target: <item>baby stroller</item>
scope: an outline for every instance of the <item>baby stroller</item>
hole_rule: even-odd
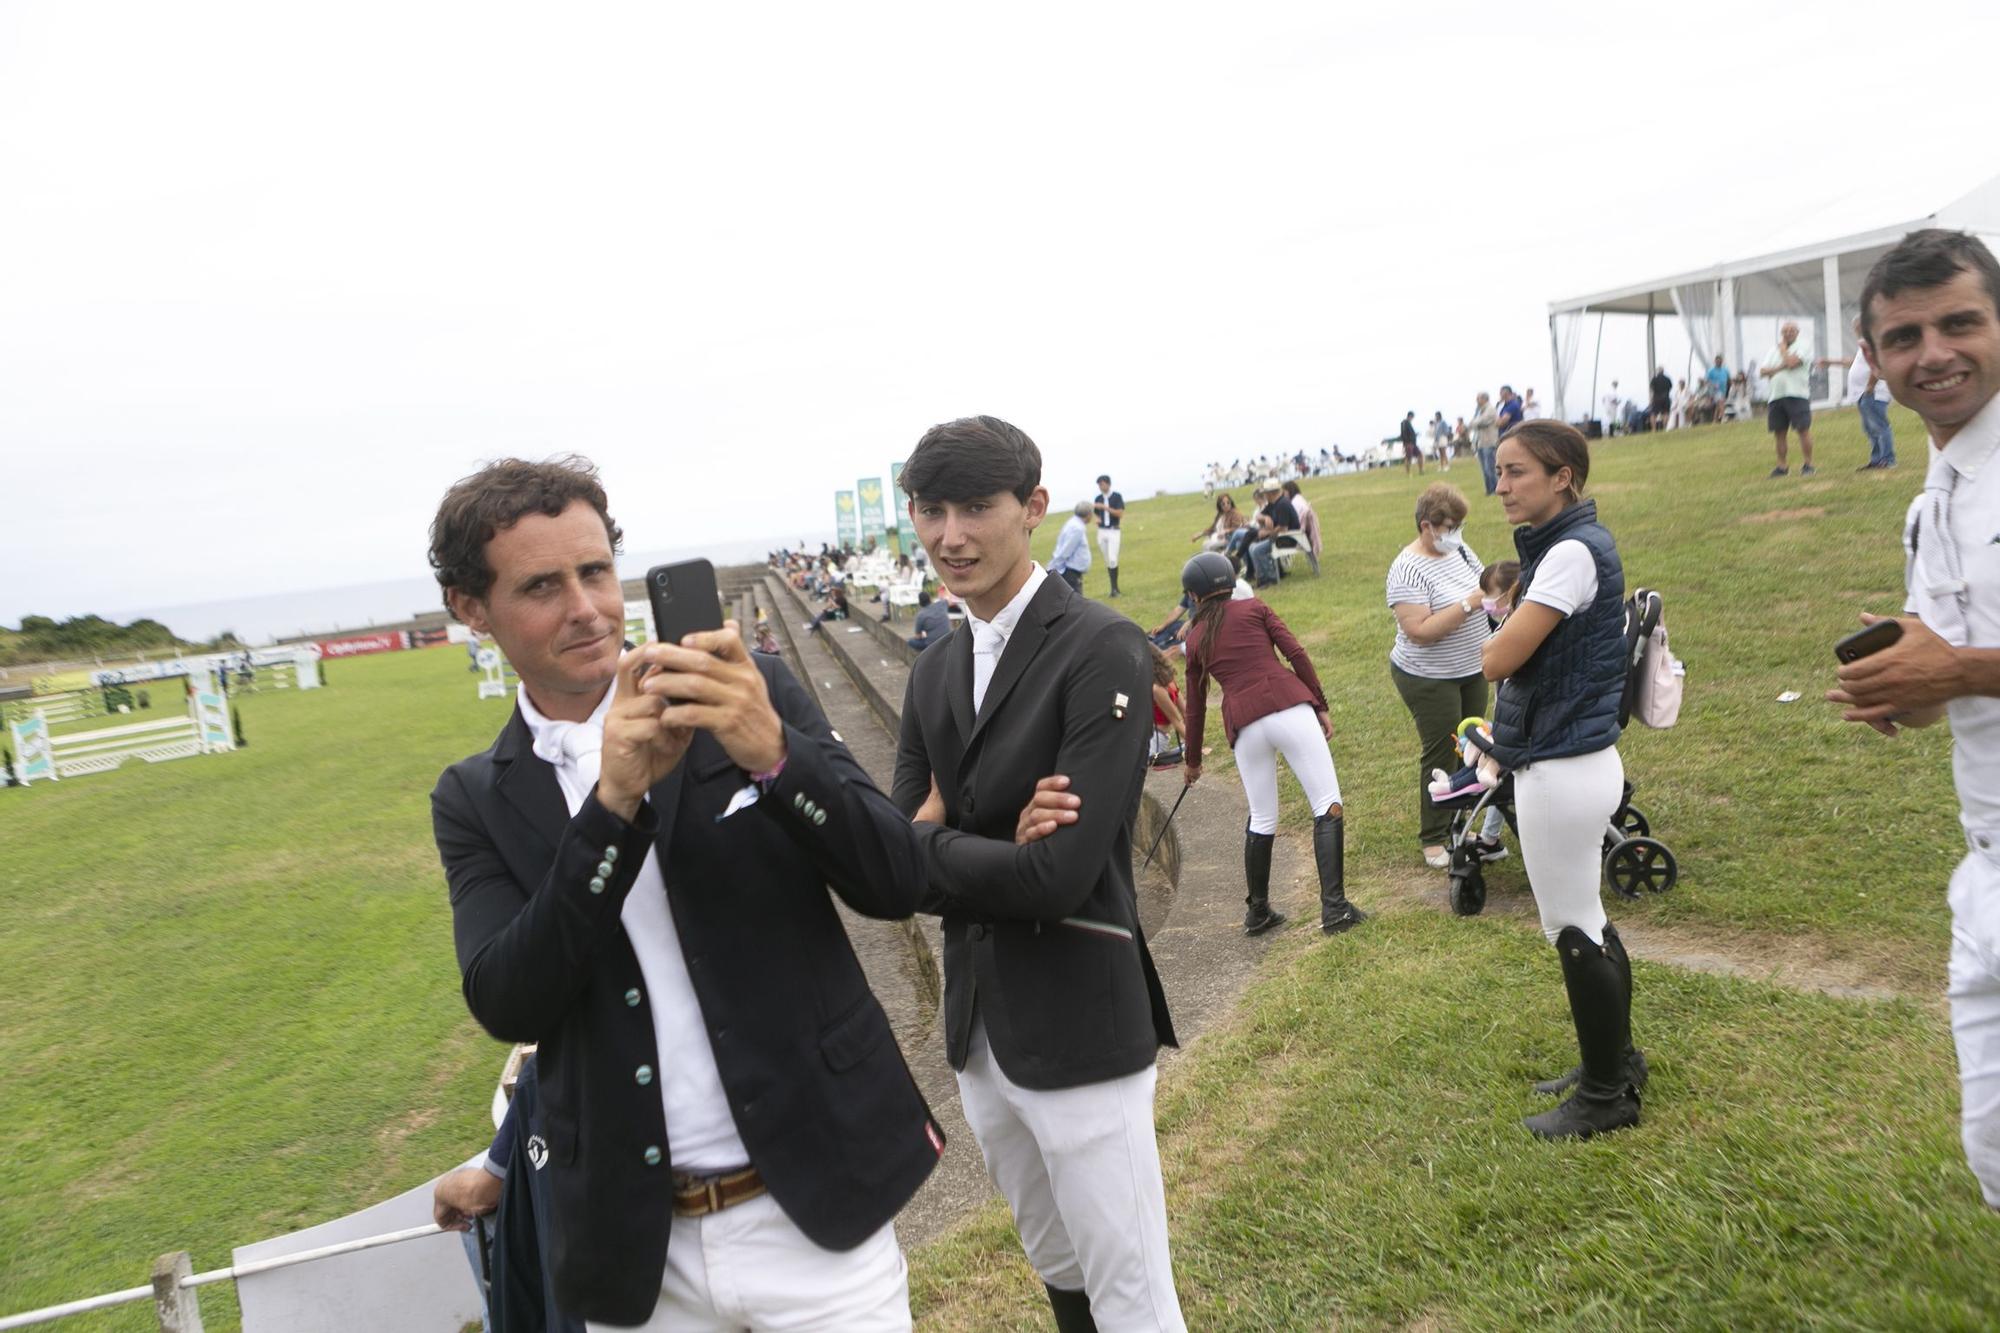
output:
[[[1618,808],[1607,825],[1602,848],[1605,882],[1622,897],[1635,901],[1644,893],[1665,893],[1674,887],[1679,872],[1672,850],[1652,836],[1648,819],[1631,803],[1635,785],[1627,779]],[[1498,809],[1518,841],[1511,773],[1491,788],[1436,802],[1455,811],[1449,839],[1448,885],[1450,906],[1456,915],[1473,916],[1482,912],[1486,899],[1482,860],[1474,838],[1488,808]],[[1625,605],[1626,680],[1619,711],[1620,727],[1629,725],[1639,682],[1641,655],[1663,613],[1659,593],[1641,589]]]

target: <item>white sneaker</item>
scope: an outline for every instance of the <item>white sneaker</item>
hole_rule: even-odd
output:
[[[1448,867],[1450,863],[1450,856],[1447,850],[1440,849],[1434,852],[1424,852],[1424,859],[1427,865],[1433,868],[1443,869]]]

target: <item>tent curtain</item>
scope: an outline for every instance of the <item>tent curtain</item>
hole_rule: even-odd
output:
[[[1584,316],[1582,312],[1565,312],[1551,317],[1551,329],[1554,383],[1553,414],[1556,419],[1569,420],[1568,393],[1572,384]]]
[[[1711,281],[1674,286],[1671,290],[1672,300],[1699,365],[1707,368],[1720,349],[1717,322],[1718,284]]]

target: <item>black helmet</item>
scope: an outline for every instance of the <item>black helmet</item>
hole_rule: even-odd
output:
[[[1219,592],[1232,591],[1236,582],[1235,569],[1226,557],[1216,552],[1203,552],[1189,559],[1183,567],[1181,581],[1185,591],[1195,596],[1198,600]]]

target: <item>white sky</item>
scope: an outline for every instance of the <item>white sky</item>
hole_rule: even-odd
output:
[[[489,456],[577,449],[600,461],[633,549],[831,534],[834,490],[886,470],[932,421],[983,410],[1010,418],[1038,439],[1059,504],[1109,470],[1129,496],[1193,486],[1207,459],[1378,440],[1408,408],[1456,415],[1503,379],[1551,397],[1546,301],[1727,258],[1826,199],[1918,169],[1971,185],[2000,170],[1999,8],[1987,3],[1630,6],[1602,4],[1278,5],[665,5],[0,3],[0,623],[422,575],[425,528],[441,489]],[[1643,341],[1608,335],[1604,379],[1643,377]]]

